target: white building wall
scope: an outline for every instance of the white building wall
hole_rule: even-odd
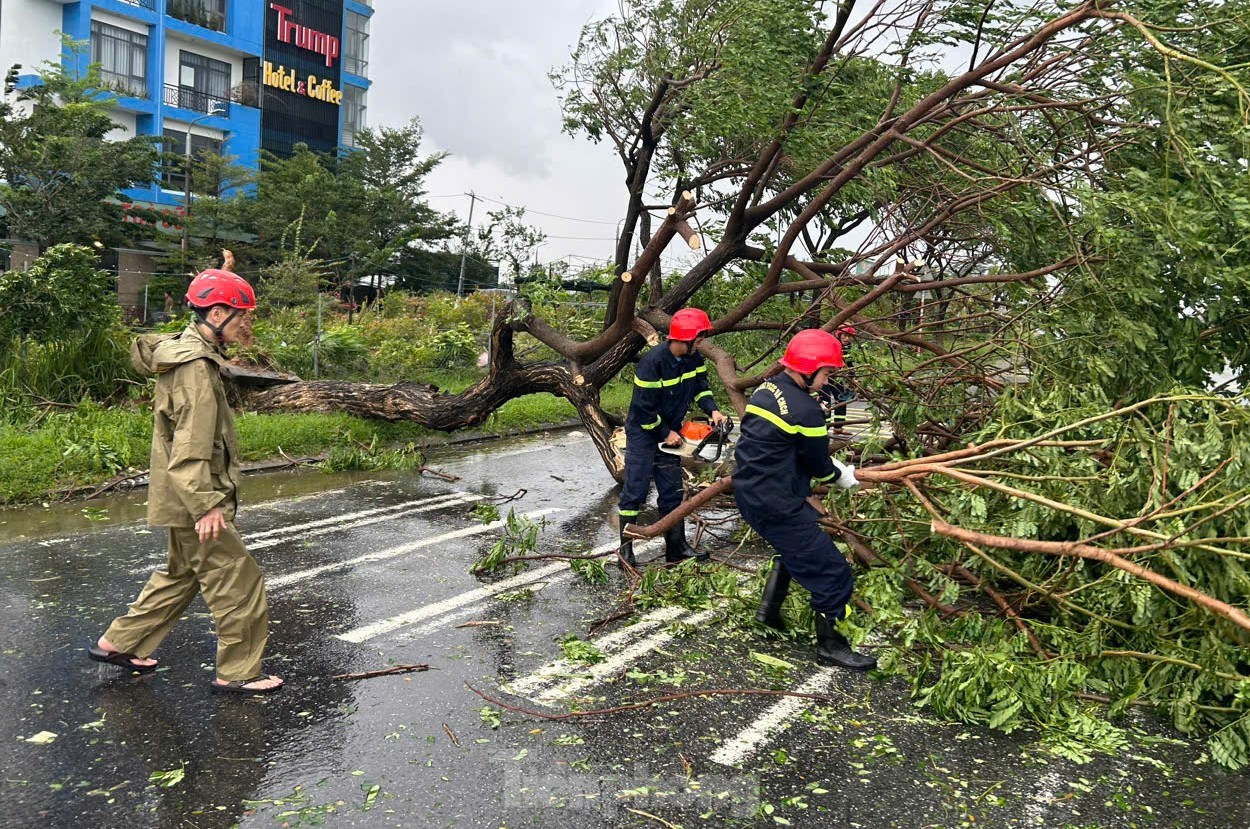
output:
[[[243,56],[209,43],[181,38],[171,34],[166,37],[165,66],[165,84],[178,85],[180,70],[180,51],[184,50],[231,64],[231,89],[242,81],[242,70]]]
[[[136,125],[136,114],[114,108],[108,112],[111,119],[119,128],[107,134],[105,140],[114,142],[127,140],[136,136],[137,132]]]
[[[63,4],[49,0],[0,0],[0,75],[4,75],[15,62],[22,65],[21,74],[34,74],[42,69],[44,61],[59,62],[61,53],[61,39],[55,32],[63,28]]]
[[[98,21],[131,31],[143,34],[150,34],[150,27],[142,22],[93,8],[92,13],[92,21]]]
[[[225,132],[221,130],[207,127],[202,124],[195,124],[190,130],[192,135],[207,137],[224,141],[226,136]],[[172,129],[184,132],[188,131],[188,122],[178,120],[170,117],[166,117],[163,122],[165,128]]]

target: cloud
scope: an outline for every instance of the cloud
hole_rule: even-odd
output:
[[[593,17],[610,13],[615,5],[605,0],[545,0],[540,4],[500,0],[477,0],[471,3],[380,3],[372,21],[370,75],[375,79],[369,101],[371,125],[393,125],[419,115],[432,143],[467,161],[494,164],[513,176],[541,178],[550,175],[557,160],[557,146],[561,138],[558,99],[546,75],[552,67],[566,62],[583,24]]]

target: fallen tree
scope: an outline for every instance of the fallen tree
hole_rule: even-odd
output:
[[[557,72],[569,130],[612,145],[623,166],[626,202],[608,303],[600,319],[557,322],[552,305],[521,295],[493,323],[488,374],[459,395],[416,384],[295,383],[249,394],[257,409],[344,410],[450,430],[478,424],[514,396],[546,392],[571,401],[614,477],[623,465],[598,394],[687,303],[708,308],[718,337],[702,349],[715,369],[717,394],[739,412],[794,330],[852,324],[861,332],[853,385],[892,438],[860,449],[864,477],[881,485],[829,515],[828,524],[863,566],[859,599],[895,644],[881,666],[911,677],[918,697],[943,714],[1009,729],[1028,722],[1086,731],[1091,745],[1107,748],[1116,738],[1078,702],[1089,697],[1162,706],[1181,730],[1210,735],[1212,757],[1228,766],[1250,763],[1244,656],[1247,518],[1244,407],[1210,391],[1218,370],[1244,379],[1250,357],[1250,264],[1242,242],[1250,232],[1245,29],[1250,3],[1077,2],[1046,8],[959,0],[832,4],[828,18],[808,0],[635,0],[617,16],[587,25],[568,69]],[[661,254],[679,247],[689,266],[666,270]]]

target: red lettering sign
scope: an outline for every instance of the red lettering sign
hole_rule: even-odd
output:
[[[280,42],[291,44],[323,56],[327,67],[333,66],[333,62],[340,54],[340,38],[291,21],[293,10],[276,3],[270,3],[270,8],[277,12],[277,37]]]

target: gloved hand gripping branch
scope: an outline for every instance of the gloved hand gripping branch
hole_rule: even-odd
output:
[[[855,466],[844,464],[833,458],[831,463],[838,469],[839,474],[834,483],[840,488],[847,489],[858,487],[860,483],[855,475]]]

